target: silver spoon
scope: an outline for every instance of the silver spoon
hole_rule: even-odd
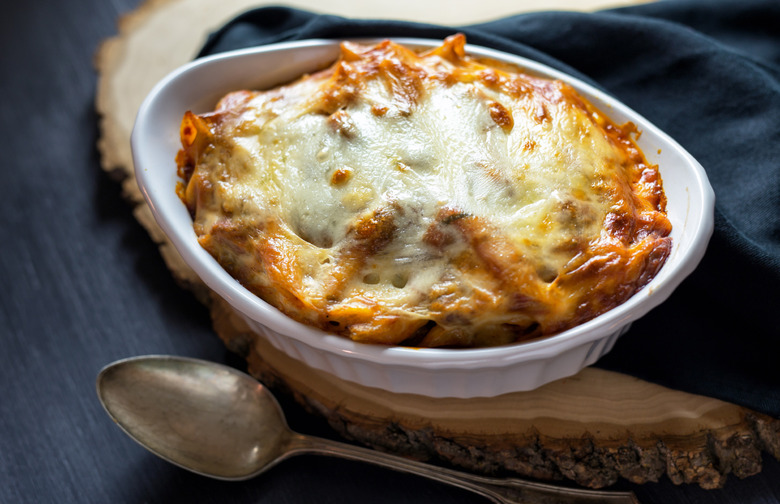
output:
[[[167,356],[144,356],[117,361],[105,367],[97,377],[97,390],[100,401],[110,416],[130,437],[155,454],[176,465],[202,475],[224,480],[245,480],[258,475],[291,456],[307,453],[342,457],[347,459],[370,462],[380,466],[429,478],[475,492],[497,503],[540,503],[583,504],[588,503],[639,504],[632,492],[613,492],[566,488],[515,479],[497,479],[452,470],[352,445],[297,433],[290,430],[279,406],[270,391],[252,377],[227,366],[200,360]]]

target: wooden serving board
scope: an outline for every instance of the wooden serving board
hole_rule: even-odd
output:
[[[123,181],[124,194],[134,206],[134,214],[157,244],[174,277],[209,308],[216,331],[229,348],[247,359],[250,372],[277,392],[290,394],[313,414],[322,415],[343,437],[388,451],[457,466],[481,473],[517,474],[546,480],[567,479],[587,487],[600,488],[623,478],[636,483],[655,481],[666,474],[674,483],[693,483],[709,489],[722,486],[730,473],[742,478],[760,472],[762,451],[780,459],[780,421],[739,406],[654,385],[629,376],[592,368],[532,391],[478,399],[435,399],[407,394],[394,394],[349,383],[293,360],[250,331],[226,303],[207,289],[178,255],[154,221],[138,190],[133,174],[129,138],[137,108],[153,85],[170,71],[192,59],[209,33],[241,11],[264,4],[257,0],[147,0],[138,9],[119,19],[119,35],[104,42],[96,57],[99,82],[96,106],[101,117],[100,153],[103,168]],[[416,21],[458,25],[484,21],[517,13],[517,3],[511,0],[467,1],[457,9],[442,8],[446,1],[421,3],[416,0],[377,3],[346,0],[298,0],[295,7],[353,17],[398,18],[402,12],[414,12]],[[589,0],[540,0],[524,3],[522,9],[594,9],[637,1]]]

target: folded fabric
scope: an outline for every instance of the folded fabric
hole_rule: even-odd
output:
[[[597,365],[677,389],[719,398],[780,418],[780,356],[774,345],[780,338],[780,52],[780,3],[775,0],[722,1],[665,1],[593,13],[557,12],[528,13],[475,25],[452,27],[389,20],[357,20],[278,7],[257,8],[239,16],[211,35],[199,56],[246,47],[306,38],[401,37],[443,38],[456,32],[465,33],[469,42],[531,58],[583,79],[609,92],[672,136],[704,166],[716,194],[716,229],[702,264],[663,305],[639,321]]]

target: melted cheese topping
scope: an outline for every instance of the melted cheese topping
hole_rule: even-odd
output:
[[[419,55],[388,40],[372,48],[343,43],[341,58],[329,69],[269,91],[240,91],[226,96],[213,113],[196,116],[188,111],[182,123],[182,149],[177,159],[183,184],[180,195],[192,213],[201,244],[246,286],[293,318],[361,341],[426,346],[476,346],[502,344],[555,333],[593,317],[622,302],[652,278],[668,256],[670,241],[660,177],[631,140],[632,126],[617,127],[566,84],[526,75],[519,70],[476,60],[464,54],[465,37],[456,34],[437,49]]]

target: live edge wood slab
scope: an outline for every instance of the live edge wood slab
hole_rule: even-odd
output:
[[[227,303],[208,290],[185,264],[157,226],[139,192],[133,174],[129,137],[138,106],[158,79],[193,57],[209,32],[242,11],[263,4],[257,0],[149,0],[119,20],[119,36],[104,42],[96,56],[99,84],[96,106],[101,117],[100,151],[103,169],[123,180],[124,194],[134,207],[134,214],[158,245],[174,277],[199,298],[210,311],[215,331],[230,349],[246,358],[251,373],[278,393],[290,394],[312,413],[323,416],[343,437],[380,449],[484,473],[527,476],[546,480],[569,480],[593,489],[607,486],[622,478],[638,484],[667,476],[675,483],[697,484],[705,488],[721,487],[729,474],[743,478],[760,472],[762,451],[780,459],[780,420],[726,402],[664,388],[629,376],[592,368],[532,391],[478,399],[433,399],[416,395],[394,394],[347,382],[293,360],[248,329]],[[295,3],[298,7],[356,17],[399,17],[398,13],[415,12],[415,20],[454,24],[465,24],[517,13],[517,4],[510,0],[470,2],[458,9],[442,9],[440,3],[403,0],[387,3],[306,0]],[[523,10],[539,8],[594,9],[632,1],[525,2]]]

